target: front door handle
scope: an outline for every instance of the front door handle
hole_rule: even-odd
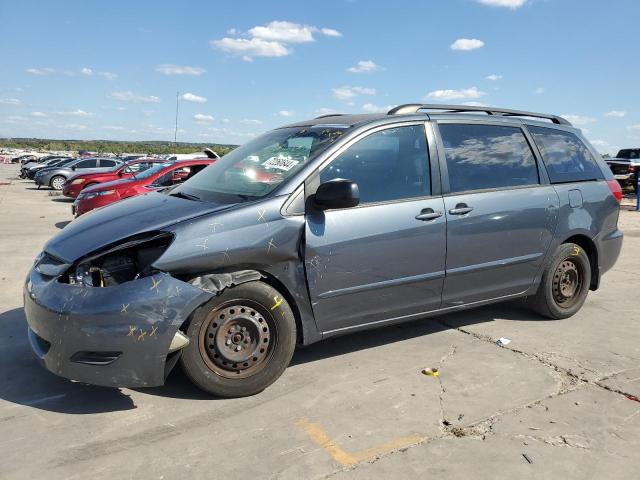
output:
[[[417,220],[428,221],[433,220],[442,216],[442,212],[435,212],[433,209],[429,208],[425,208],[415,217]]]
[[[455,208],[449,210],[450,215],[463,215],[469,213],[473,210],[473,207],[469,207],[466,203],[458,203],[455,207]]]

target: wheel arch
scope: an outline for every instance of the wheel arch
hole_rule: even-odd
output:
[[[560,244],[573,243],[581,247],[588,256],[591,269],[591,273],[590,290],[598,290],[600,277],[598,259],[598,251],[597,246],[593,240],[589,236],[584,233],[574,233],[562,241]]]
[[[288,303],[292,310],[296,324],[296,340],[298,344],[302,344],[311,337],[313,337],[312,333],[308,330],[310,326],[305,327],[305,324],[302,319],[303,316],[300,307],[295,299],[295,297],[285,283],[280,280],[274,275],[265,270],[257,268],[251,270],[217,271],[206,273],[202,273],[192,276],[188,279],[188,283],[194,284],[193,282],[209,276],[228,275],[234,276],[239,273],[250,272],[254,272],[258,275],[252,277],[250,275],[243,278],[237,278],[228,285],[224,285],[215,292],[214,296],[218,295],[225,290],[250,281],[260,281],[269,285],[278,291]],[[184,331],[188,326],[196,310],[203,305],[199,305],[189,316],[182,325],[180,329]]]

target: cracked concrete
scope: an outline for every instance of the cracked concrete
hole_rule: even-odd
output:
[[[4,208],[0,213],[5,228],[0,250],[4,260],[0,272],[0,479],[48,478],[53,479],[115,478],[338,478],[547,478],[635,478],[640,470],[640,402],[630,399],[640,396],[640,320],[635,298],[640,267],[640,215],[622,211],[620,223],[627,234],[620,262],[603,278],[602,289],[591,293],[583,310],[570,320],[546,321],[531,313],[518,302],[494,306],[338,338],[299,350],[282,378],[263,393],[249,398],[233,400],[210,399],[191,386],[180,372],[172,374],[166,387],[146,390],[106,389],[74,384],[43,371],[33,360],[26,341],[20,294],[23,277],[44,242],[69,218],[70,204],[48,196],[46,191],[25,190],[32,184],[18,180],[0,188]],[[420,373],[426,367],[438,368],[441,374],[435,378]],[[0,178],[11,178],[13,167],[0,165]],[[499,336],[513,340],[503,348],[494,343]]]

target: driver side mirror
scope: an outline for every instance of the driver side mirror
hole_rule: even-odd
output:
[[[76,170],[76,166],[72,166],[71,168],[74,172]]]
[[[360,201],[360,197],[358,185],[350,180],[341,179],[337,179],[320,184],[317,190],[314,198],[314,202],[318,208],[323,210],[330,209],[356,207]]]

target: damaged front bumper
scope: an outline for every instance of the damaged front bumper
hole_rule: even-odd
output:
[[[161,385],[177,359],[178,352],[168,355],[179,328],[196,308],[211,298],[214,294],[179,280],[165,273],[157,273],[151,276],[108,287],[99,288],[66,284],[31,269],[24,288],[24,302],[31,346],[35,354],[45,368],[58,375],[80,382],[113,387],[148,387]]]

